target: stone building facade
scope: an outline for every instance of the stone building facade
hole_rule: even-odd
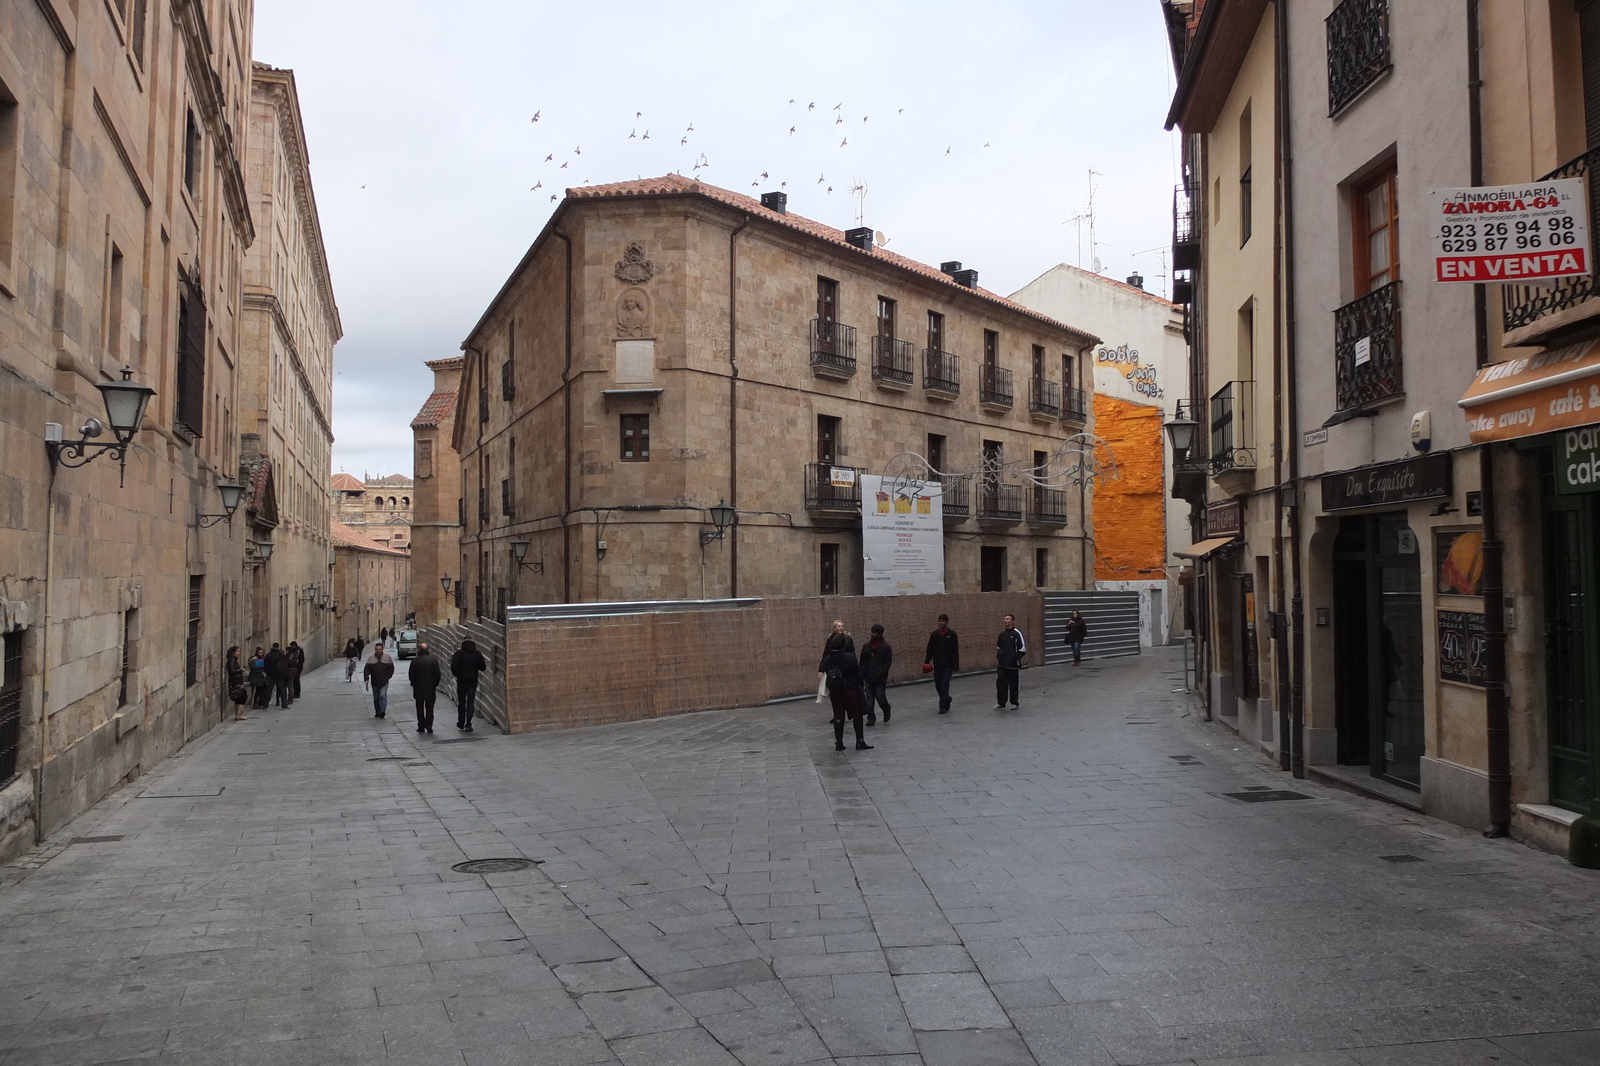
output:
[[[413,479],[400,475],[390,475],[360,480],[342,472],[332,476],[329,483],[334,499],[334,519],[381,545],[401,550],[409,550],[413,503]]]
[[[1082,491],[1033,490],[1018,468],[1048,463],[1090,421],[1090,412],[1061,407],[1062,369],[1082,366],[1098,339],[976,286],[976,274],[953,262],[936,269],[874,247],[869,230],[842,231],[787,213],[782,193],[755,199],[675,176],[571,190],[466,341],[454,442],[461,459],[464,512],[460,562],[469,616],[497,617],[506,604],[861,593],[863,580],[858,476],[884,472],[898,455],[914,453],[944,472],[975,474],[989,458],[994,476],[954,478],[946,493],[945,582],[949,592],[1080,587],[1092,574]],[[736,520],[718,538],[711,509],[721,501],[737,510]]]
[[[251,573],[253,609],[250,644],[297,641],[306,652],[308,670],[336,653],[323,600],[331,598],[331,500],[326,488],[331,462],[333,354],[343,330],[333,292],[310,175],[307,148],[293,72],[252,64],[252,96],[246,171],[257,235],[245,261],[242,325],[240,427],[257,436],[256,448],[271,461],[277,509],[271,557]]]
[[[220,678],[224,650],[247,639],[252,550],[246,521],[202,520],[222,512],[218,483],[241,476],[243,259],[256,234],[243,163],[250,105],[251,5],[233,0],[90,4],[0,3],[0,387],[0,628],[0,788],[12,831],[0,844],[2,858],[154,766],[228,712]],[[87,419],[108,419],[99,390],[123,369],[156,392],[127,451],[125,470],[103,455],[82,468],[52,466],[46,424],[75,441]]]
[[[459,379],[464,360],[460,356],[430,361],[426,364],[434,375],[434,389],[411,424],[414,447],[414,489],[411,527],[412,581],[411,603],[419,625],[441,625],[459,620],[460,537],[462,509],[460,462],[453,445],[453,431],[458,405]],[[451,577],[451,591],[446,592],[440,578]]]
[[[340,647],[351,637],[360,637],[370,646],[381,628],[396,629],[404,623],[410,613],[410,558],[407,552],[385,546],[336,520],[329,526],[334,548],[335,564],[332,573],[332,627]]]

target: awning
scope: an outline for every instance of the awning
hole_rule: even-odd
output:
[[[1235,542],[1235,537],[1231,535],[1204,540],[1193,545],[1188,550],[1178,550],[1173,553],[1176,557],[1197,560],[1202,560],[1224,547]]]
[[[1459,404],[1466,412],[1470,440],[1475,443],[1508,440],[1600,422],[1600,342],[1591,341],[1486,366],[1479,372]]]

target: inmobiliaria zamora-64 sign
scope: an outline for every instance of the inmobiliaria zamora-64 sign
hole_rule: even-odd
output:
[[[1581,178],[1564,178],[1523,185],[1430,190],[1430,205],[1436,281],[1474,283],[1539,280],[1591,273],[1586,196]]]

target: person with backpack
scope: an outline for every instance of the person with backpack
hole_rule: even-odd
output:
[[[1073,652],[1075,665],[1081,665],[1081,648],[1088,634],[1086,622],[1079,611],[1073,609],[1065,622],[1065,637],[1064,642],[1072,648]]]
[[[873,746],[865,743],[863,725],[865,716],[863,687],[859,664],[854,652],[844,647],[842,641],[836,643],[825,655],[821,664],[826,686],[833,712],[832,722],[836,743],[836,751],[844,751],[844,726],[847,718],[852,722],[856,739],[855,750],[872,750]]]
[[[861,651],[859,661],[866,696],[867,726],[875,725],[875,708],[881,707],[883,720],[886,725],[890,722],[891,708],[886,695],[886,687],[893,660],[892,648],[884,637],[884,626],[875,623],[871,628],[871,638]]]
[[[1027,651],[1023,634],[1016,628],[1014,615],[1006,614],[1004,618],[1004,626],[997,639],[996,651],[997,661],[997,710],[1004,710],[1008,697],[1013,710],[1019,707],[1019,692],[1020,670]]]

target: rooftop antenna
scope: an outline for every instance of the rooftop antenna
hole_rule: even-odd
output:
[[[1097,253],[1094,201],[1098,186],[1094,182],[1094,178],[1104,175],[1090,167],[1088,171],[1089,190],[1086,202],[1086,209],[1085,213],[1089,228],[1092,269],[1097,274],[1101,272],[1103,268]]]
[[[1146,255],[1159,254],[1160,269],[1156,276],[1161,280],[1161,291],[1164,298],[1171,298],[1167,283],[1168,277],[1167,271],[1169,246],[1163,245],[1133,253],[1133,258]]]
[[[857,198],[856,227],[865,227],[865,202],[869,188],[861,179],[856,178],[848,191]]]

